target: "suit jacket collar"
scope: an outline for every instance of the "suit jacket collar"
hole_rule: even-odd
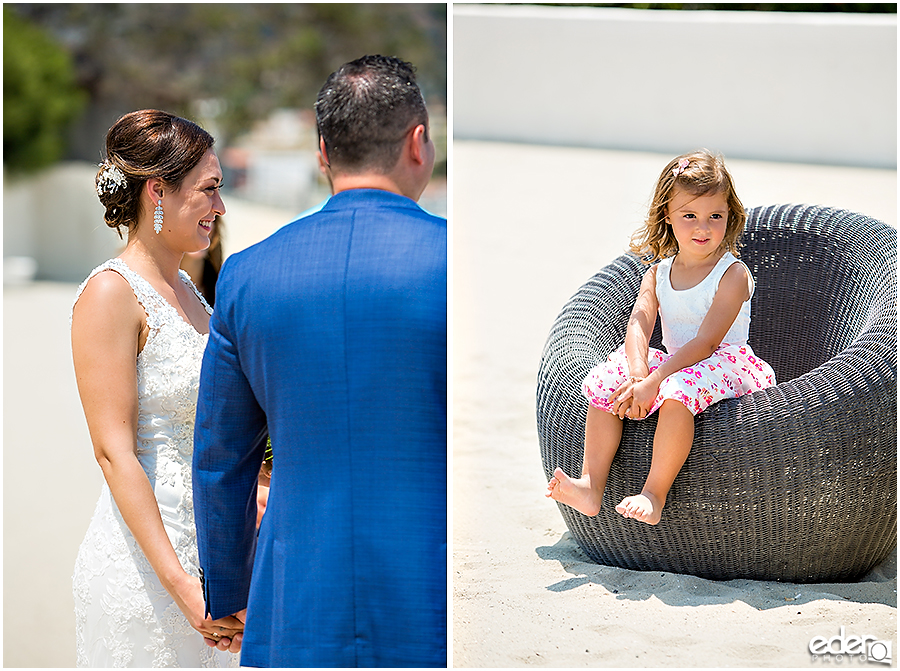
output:
[[[364,205],[369,206],[383,205],[394,207],[408,207],[416,209],[421,209],[417,203],[408,197],[385,190],[364,188],[342,191],[332,196],[324,206],[322,210],[335,209]]]

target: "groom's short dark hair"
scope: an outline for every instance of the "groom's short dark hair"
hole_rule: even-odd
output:
[[[318,134],[324,140],[328,163],[334,167],[351,172],[365,170],[390,171],[397,163],[406,133],[419,124],[424,124],[428,129],[428,116],[424,100],[415,79],[415,67],[397,58],[374,55],[364,57],[345,64],[329,76],[319,93],[315,105]]]

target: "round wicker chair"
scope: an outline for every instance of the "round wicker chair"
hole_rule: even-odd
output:
[[[774,206],[750,210],[740,253],[755,277],[750,344],[775,369],[778,386],[714,405],[696,417],[693,449],[672,487],[661,522],[654,527],[621,517],[613,508],[624,496],[639,492],[649,469],[656,415],[642,421],[626,420],[621,444],[612,465],[600,514],[590,518],[565,505],[558,505],[570,531],[582,549],[596,562],[631,569],[686,573],[712,579],[744,578],[798,582],[850,581],[859,578],[883,560],[896,544],[897,486],[896,339],[896,230],[880,221],[842,210],[805,206]],[[584,375],[624,341],[626,324],[645,269],[633,255],[623,255],[599,272],[566,304],[551,331],[542,356],[537,389],[537,421],[544,470],[548,480],[557,465],[572,476],[581,474],[586,403],[579,390]],[[661,348],[659,323],[650,345]]]

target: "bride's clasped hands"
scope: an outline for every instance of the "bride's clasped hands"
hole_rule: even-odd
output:
[[[205,615],[205,604],[201,581],[185,572],[179,585],[174,585],[170,592],[179,608],[188,620],[191,626],[201,634],[209,647],[214,647],[221,651],[240,652],[244,624],[243,620],[233,615],[214,620]],[[241,616],[245,618],[245,610]]]

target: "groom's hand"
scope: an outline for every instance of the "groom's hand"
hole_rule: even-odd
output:
[[[204,638],[205,643],[210,647],[214,647],[221,651],[228,651],[232,653],[239,653],[241,649],[243,634],[239,632],[232,637],[223,637],[217,640],[205,637]]]
[[[243,632],[238,632],[232,639],[228,650],[233,653],[239,653],[241,649],[242,644]],[[246,614],[247,610],[246,608],[232,615],[243,624],[246,620]]]
[[[243,633],[238,631],[233,637],[223,637],[217,640],[210,638],[204,636],[204,640],[209,647],[215,647],[219,650],[224,651],[228,651],[234,653],[239,653],[241,649]],[[231,616],[243,623],[246,621],[246,608]]]

